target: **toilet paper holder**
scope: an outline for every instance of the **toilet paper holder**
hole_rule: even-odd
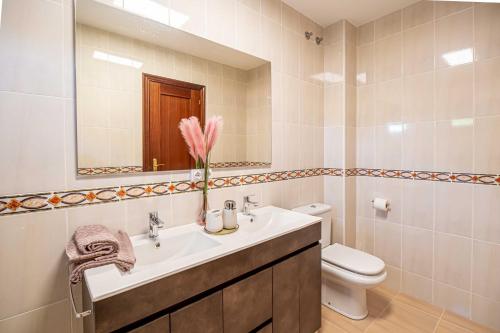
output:
[[[372,205],[372,209],[373,207],[374,209],[388,212],[391,211],[390,201],[389,200],[385,200],[386,202],[386,207],[385,211],[384,209],[379,207],[375,207],[375,199],[374,199],[370,200],[370,201]]]

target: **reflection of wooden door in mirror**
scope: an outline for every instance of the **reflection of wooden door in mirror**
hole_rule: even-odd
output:
[[[178,127],[181,119],[196,116],[204,127],[205,101],[205,87],[203,86],[147,74],[143,74],[143,171],[157,171],[193,169],[196,163],[190,156],[186,145]],[[157,164],[157,169],[154,165],[153,158]]]

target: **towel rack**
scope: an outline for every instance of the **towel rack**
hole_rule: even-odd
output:
[[[91,315],[92,311],[91,309],[80,312],[76,309],[75,301],[73,293],[72,284],[70,280],[68,278],[68,284],[70,296],[70,300],[72,305],[72,308],[76,318],[78,319],[83,318],[87,316]]]

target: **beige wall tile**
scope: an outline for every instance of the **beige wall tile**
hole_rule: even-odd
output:
[[[464,65],[436,71],[436,120],[443,120],[458,119],[473,116],[473,65]]]
[[[483,59],[498,56],[500,55],[500,35],[497,33],[500,29],[500,4],[496,3],[489,4],[483,3],[475,6],[474,11],[475,45],[476,59]]]
[[[369,22],[358,27],[357,30],[357,45],[360,46],[364,44],[373,42],[374,40],[374,22]]]
[[[392,124],[389,124],[385,126],[376,126],[376,166],[380,168],[389,169],[401,169],[402,151],[402,138],[403,124],[399,123]]]
[[[390,123],[400,122],[402,113],[402,79],[396,79],[376,84],[375,102],[376,122],[377,125],[384,125]]]
[[[473,6],[471,2],[448,1],[446,2],[436,2],[435,9],[436,14],[436,18],[438,18],[462,11]]]
[[[357,204],[356,206],[357,216],[366,218],[373,219],[375,214],[372,206],[371,201],[375,196],[375,179],[370,177],[361,177],[356,181],[357,190],[356,188],[357,198]]]
[[[370,85],[366,86],[361,86],[357,88],[357,116],[356,122],[357,126],[373,126],[375,123],[375,89],[376,85]]]
[[[375,40],[377,40],[393,34],[397,33],[401,31],[401,11],[397,11],[387,15],[383,17],[376,20],[374,24],[375,36]]]
[[[374,238],[374,254],[384,260],[386,264],[397,267],[401,267],[401,225],[392,223],[375,221]]]
[[[475,162],[475,171],[481,173],[488,173],[497,174],[500,169],[500,145],[491,143],[498,143],[500,140],[500,117],[493,117],[491,118],[480,118],[475,120],[474,131],[475,131],[474,142],[475,154],[474,158]]]
[[[388,266],[386,262],[386,267],[387,277],[381,285],[386,288],[387,288],[391,291],[398,292],[401,290],[401,282],[402,272],[400,268],[389,265]]]
[[[0,270],[2,281],[0,285],[0,293],[2,297],[0,304],[0,320],[52,303],[59,301],[67,297],[67,268],[64,250],[66,243],[66,212],[60,211],[56,212],[39,212],[35,219],[31,214],[3,217],[0,226],[0,233],[1,243],[4,250],[0,251],[0,259],[2,263]]]
[[[403,271],[402,276],[402,284],[401,291],[406,294],[414,297],[425,302],[432,303],[432,280],[421,276],[416,274],[408,273],[410,272]]]
[[[403,35],[403,58],[404,74],[415,74],[429,71],[434,69],[434,23],[430,22],[414,28],[405,31]]]
[[[471,54],[473,46],[473,28],[472,24],[473,20],[472,9],[463,12],[448,16],[436,22],[436,64],[439,68],[453,66],[446,57],[457,57],[455,52],[465,50]],[[459,63],[472,62],[472,57],[468,58],[458,58]]]
[[[464,290],[456,288],[455,287],[438,282],[434,282],[434,299],[433,304],[440,306],[456,314],[466,317],[470,317],[471,306],[470,301],[471,297],[470,293]]]
[[[466,184],[459,184],[440,182],[435,185],[436,191],[436,230],[438,231],[471,237],[472,235],[472,217],[473,187]]]
[[[375,80],[379,82],[401,77],[402,47],[401,49],[402,38],[401,34],[397,34],[390,37],[380,40],[375,43]]]
[[[435,119],[434,112],[434,96],[435,92],[434,79],[434,73],[432,72],[409,76],[405,76],[404,81],[404,93],[403,100],[404,102],[402,116],[403,121],[413,122],[414,121],[431,121]]]
[[[261,3],[263,16],[264,16],[274,21],[279,24],[281,24],[281,4],[282,4],[280,0],[262,0]]]
[[[356,143],[357,146],[356,151],[357,156],[356,161],[356,168],[369,168],[375,165],[375,128],[370,126],[371,127],[356,127],[356,134],[357,136]]]
[[[426,23],[434,19],[434,1],[428,1],[424,0],[403,9],[403,29],[407,29],[418,25]]]
[[[500,90],[500,58],[497,58],[489,60],[481,61],[475,63],[475,74],[474,78],[475,86],[475,114],[478,116],[493,115],[500,115],[500,94],[498,93]]]
[[[64,124],[65,106],[61,99],[39,96],[4,92],[0,92],[0,132],[10,144],[1,145],[0,154],[10,158],[2,158],[0,165],[0,174],[2,174],[2,184],[0,188],[0,195],[9,195],[17,193],[31,193],[52,190],[62,190],[65,186]],[[40,177],[40,170],[43,170],[43,177]]]
[[[472,320],[489,327],[497,331],[500,331],[500,318],[497,313],[500,313],[500,302],[496,302],[473,294],[472,299],[472,311],[471,316]]]
[[[28,312],[4,320],[0,320],[0,331],[12,333],[24,333],[39,332],[43,333],[48,332],[71,332],[70,311],[70,306],[67,300],[65,300]]]
[[[403,252],[402,265],[404,271],[413,272],[428,278],[432,278],[433,258],[433,232],[429,230],[404,226],[403,231]]]
[[[500,284],[497,282],[500,281],[500,257],[498,254],[500,251],[500,244],[488,243],[480,241],[474,241],[473,252],[473,263],[472,270],[473,268],[472,292],[494,300],[500,303]]]
[[[260,13],[246,6],[242,3],[237,3],[237,16],[236,29],[237,39],[236,44],[238,49],[251,54],[259,55],[261,50],[261,42],[258,37],[261,36],[261,28]]]
[[[283,23],[283,27],[294,32],[298,34],[304,34],[301,30],[300,18],[301,14],[293,8],[283,3],[282,6]]]
[[[371,219],[360,217],[356,217],[356,248],[362,251],[369,253],[374,253],[374,223],[373,219]]]
[[[344,54],[343,56],[344,49],[342,43],[335,43],[324,47],[324,69],[326,76],[326,83],[333,83],[344,82],[345,78],[344,76],[345,72],[344,67]]]
[[[403,134],[402,165],[403,169],[412,170],[434,170],[434,145],[435,141],[434,126],[434,122],[427,122],[423,123],[404,124]]]
[[[403,224],[406,225],[433,230],[434,224],[434,212],[435,208],[434,191],[434,184],[429,182],[409,181],[407,182],[403,182],[403,193],[402,198],[403,201],[402,206],[404,207],[403,212]]]
[[[324,125],[328,127],[333,126],[342,126],[344,123],[343,97],[344,89],[344,84],[333,84],[331,85],[325,85],[324,90]]]
[[[13,91],[43,95],[63,97],[63,66],[64,62],[62,50],[64,31],[61,27],[63,20],[63,13],[59,4],[52,2],[29,1],[30,10],[26,10],[24,2],[15,1],[10,3],[4,2],[2,10],[2,30],[0,34],[0,42],[3,46],[0,51],[0,91]],[[19,20],[19,13],[22,13],[23,20]],[[31,22],[27,26],[25,22]]]
[[[471,270],[472,240],[467,238],[440,233],[435,233],[434,248],[435,246],[435,280],[448,284],[457,288],[468,290],[470,286]]]
[[[494,186],[476,186],[474,189],[474,213],[473,217],[474,225],[474,238],[493,242],[500,243],[500,223],[497,222],[500,215],[500,205],[497,203],[500,202],[500,191]]]
[[[472,170],[473,162],[473,135],[473,125],[471,119],[465,119],[464,121],[460,120],[453,122],[436,122],[436,157],[435,164],[436,170],[459,172],[468,172]]]
[[[370,43],[357,48],[357,82],[358,86],[361,85],[370,84],[374,82],[374,44]]]

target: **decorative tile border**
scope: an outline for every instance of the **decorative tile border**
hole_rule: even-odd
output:
[[[6,196],[0,198],[0,216],[33,212],[113,202],[125,200],[199,191],[203,187],[203,182],[192,182],[186,181],[166,182],[87,189]],[[499,186],[500,182],[500,175],[425,171],[393,170],[358,168],[345,169],[339,168],[317,168],[296,170],[213,178],[209,180],[209,188],[214,189],[272,182],[319,176],[353,177],[359,176],[393,178],[415,180],[463,183]]]
[[[106,167],[84,168],[78,168],[77,174],[81,176],[97,175],[110,174],[123,174],[143,172],[143,166],[124,166],[122,167]],[[260,162],[242,161],[237,162],[222,162],[210,163],[210,168],[223,168],[246,167],[270,167],[272,163],[266,162]]]

